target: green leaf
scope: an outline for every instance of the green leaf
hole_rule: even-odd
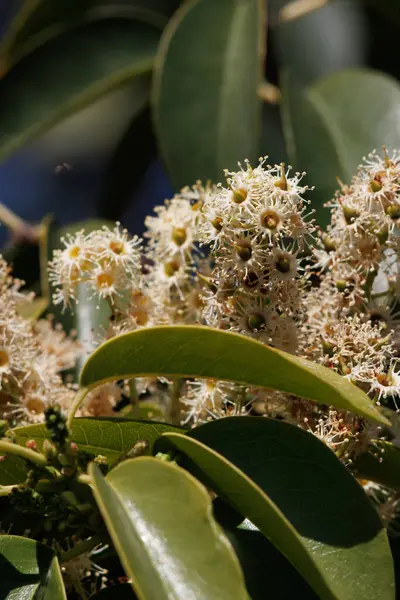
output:
[[[297,569],[321,598],[328,600],[373,600],[377,598],[390,600],[394,599],[394,576],[391,552],[385,530],[365,493],[345,467],[327,447],[313,435],[295,426],[275,420],[255,417],[232,417],[212,422],[190,431],[187,436],[170,432],[164,435],[178,449],[189,457],[204,476],[207,484],[260,529]]]
[[[12,485],[21,483],[25,481],[27,476],[28,468],[25,462],[21,459],[17,457],[9,455],[1,455],[0,460],[0,485]]]
[[[25,0],[10,25],[4,37],[0,47],[1,65],[3,71],[8,71],[12,65],[34,49],[71,28],[85,21],[114,17],[125,17],[138,19],[160,28],[164,27],[168,21],[168,17],[173,11],[177,4],[177,0],[117,0],[65,0]]]
[[[81,372],[80,382],[83,387],[93,388],[105,381],[152,375],[171,377],[195,377],[226,380],[283,391],[360,414],[379,422],[388,423],[387,419],[379,413],[370,400],[361,390],[331,370],[287,353],[271,348],[252,339],[238,334],[199,326],[161,326],[140,330],[119,336],[103,344],[89,357]]]
[[[350,0],[338,0],[328,3],[297,18],[279,22],[272,32],[273,41],[277,47],[279,69],[288,69],[292,79],[302,86],[312,84],[318,79],[332,73],[351,68],[361,67],[367,62],[368,42],[368,25],[362,7]],[[292,7],[287,3],[288,7],[283,9],[283,15],[288,15]]]
[[[247,589],[252,600],[265,600],[267,590],[268,596],[274,600],[287,600],[293,598],[299,598],[303,600],[318,600],[318,597],[299,574],[287,560],[265,537],[260,531],[238,528],[225,532],[239,559],[245,578]]]
[[[356,459],[352,467],[358,478],[370,480],[385,486],[400,490],[400,448],[389,442],[384,442],[376,439],[375,444],[373,440],[369,451],[362,454]]]
[[[2,108],[0,116],[0,158],[3,158],[29,141],[44,133],[65,118],[125,84],[134,80],[137,89],[135,101],[132,107],[132,115],[142,110],[147,100],[149,81],[145,74],[151,72],[159,35],[157,30],[147,25],[131,20],[108,20],[77,28],[47,44],[22,61],[0,81],[0,95],[2,99]]]
[[[390,148],[397,148],[400,144],[400,121],[398,117],[398,107],[400,103],[400,84],[394,79],[381,73],[367,70],[350,70],[329,76],[302,90],[298,89],[287,76],[283,82],[282,113],[289,158],[294,167],[307,171],[309,184],[315,185],[315,190],[312,194],[313,205],[319,212],[319,220],[326,223],[329,218],[329,211],[322,208],[323,202],[329,201],[338,187],[336,177],[340,178],[344,183],[350,183],[363,156],[385,144]]]
[[[174,185],[178,188],[193,183],[198,179],[221,180],[224,168],[234,168],[239,160],[248,159],[255,161],[258,156],[261,102],[257,95],[257,87],[261,80],[262,56],[262,19],[264,0],[189,0],[183,4],[170,21],[164,31],[155,65],[153,98],[155,126],[160,148]]]
[[[128,451],[139,441],[145,441],[149,444],[146,453],[151,455],[155,441],[159,436],[168,431],[181,432],[181,428],[164,423],[160,423],[149,421],[136,421],[123,418],[99,417],[93,418],[78,418],[73,421],[71,439],[77,444],[79,449],[95,456],[99,454],[106,456],[110,465],[114,464],[122,454]],[[35,439],[40,447],[45,439],[49,439],[49,434],[44,424],[14,428],[17,443],[24,445],[30,439]]]
[[[3,534],[0,538],[0,566],[1,570],[0,587],[0,597],[4,600],[36,600],[40,598],[44,600],[66,600],[66,596],[59,565],[55,554],[50,548],[31,539]]]
[[[248,600],[240,565],[228,541],[212,516],[211,501],[207,492],[198,481],[178,466],[148,457],[125,461],[104,478],[97,466],[92,463],[90,473],[93,479],[93,492],[112,539],[127,575],[132,578],[134,588],[140,599],[175,600],[181,599],[206,600],[213,598],[235,600]]]

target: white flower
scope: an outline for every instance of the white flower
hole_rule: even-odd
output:
[[[383,372],[377,374],[369,380],[370,386],[370,393],[377,396],[378,403],[383,398],[392,398],[398,412],[397,400],[400,396],[400,371],[396,371],[397,361],[392,361],[391,365],[387,373]]]
[[[94,232],[87,237],[95,249],[95,254],[98,261],[117,266],[136,278],[141,269],[140,248],[142,240],[136,236],[129,238],[128,233],[126,229],[121,229],[119,222],[112,231],[105,226],[99,231]]]
[[[154,260],[165,260],[174,259],[176,255],[180,255],[185,258],[190,256],[195,247],[195,225],[198,218],[199,211],[192,206],[188,200],[177,195],[172,200],[166,201],[164,206],[158,206],[154,209],[158,216],[154,217],[148,216],[145,221],[147,229],[145,237],[149,238],[149,246],[151,250],[151,254]]]
[[[80,231],[74,236],[68,236],[63,239],[65,250],[55,250],[53,259],[49,264],[49,279],[56,288],[53,298],[55,303],[62,303],[65,307],[77,297],[77,286],[82,283],[89,283],[94,295],[114,301],[115,297],[119,296],[132,286],[140,276],[141,266],[140,239],[136,237],[129,239],[126,230],[121,230],[118,222],[116,226],[111,232],[107,227],[85,235],[84,230]]]

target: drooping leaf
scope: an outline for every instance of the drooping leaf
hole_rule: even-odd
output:
[[[82,386],[91,388],[109,380],[115,380],[146,375],[162,375],[166,377],[195,377],[226,380],[283,391],[361,414],[379,422],[387,422],[364,393],[346,380],[327,368],[272,348],[239,334],[198,326],[161,326],[140,330],[119,336],[103,344],[90,357],[82,369],[80,380]]]
[[[248,159],[254,161],[258,158],[261,102],[257,95],[257,87],[260,82],[263,53],[262,42],[264,0],[189,0],[183,4],[170,21],[164,31],[155,66],[153,98],[155,128],[161,152],[167,166],[174,185],[178,188],[192,183],[199,179],[221,180],[224,168],[234,168],[239,160]]]
[[[222,531],[213,519],[209,495],[199,482],[181,468],[154,458],[143,457],[127,461],[118,466],[104,479],[96,465],[92,464],[90,468],[95,498],[127,575],[132,578],[134,588],[140,599],[174,600],[192,598],[196,600],[208,600],[212,598],[235,600],[249,600],[238,560]]]
[[[400,86],[397,81],[386,75],[365,69],[344,71],[322,79],[307,88],[301,89],[293,85],[290,76],[283,79],[282,113],[289,158],[295,168],[307,171],[309,183],[316,187],[311,196],[314,207],[319,211],[318,216],[321,223],[326,223],[329,218],[329,211],[322,209],[323,203],[329,201],[338,187],[336,177],[340,178],[344,183],[350,183],[363,156],[385,144],[391,149],[399,147],[400,141],[400,121],[398,117],[398,109],[400,102]]]
[[[194,464],[196,475],[203,474],[205,482],[260,529],[297,569],[321,598],[332,600],[373,600],[377,597],[394,600],[394,576],[392,559],[386,533],[374,509],[362,489],[345,467],[325,445],[314,436],[293,425],[270,419],[251,417],[233,417],[212,422],[190,431],[187,435],[168,433],[164,436],[193,461],[187,465],[190,470]]]
[[[111,19],[77,28],[40,48],[23,60],[0,81],[0,95],[2,99],[2,107],[0,117],[0,158],[3,158],[24,144],[45,132],[65,118],[99,98],[129,82],[136,81],[137,93],[132,108],[132,115],[142,110],[147,100],[149,82],[146,74],[151,70],[158,41],[159,33],[155,28],[129,19]]]
[[[31,539],[9,535],[1,535],[0,540],[0,566],[1,570],[0,587],[0,597],[4,600],[35,600],[39,598],[46,600],[66,600],[66,595],[57,558],[50,548]]]
[[[352,466],[357,477],[373,481],[382,485],[400,490],[400,448],[389,442],[377,441],[371,443],[369,451],[362,454],[355,460]]]
[[[97,20],[102,18],[119,17],[135,18],[161,28],[165,26],[169,16],[178,5],[178,0],[117,0],[56,0],[25,0],[9,26],[0,47],[1,66],[3,72],[8,71],[16,62],[39,46],[77,25],[90,20]]]
[[[365,15],[361,6],[349,0],[336,0],[296,18],[291,18],[291,7],[288,1],[282,11],[280,21],[272,31],[272,37],[277,48],[279,68],[289,70],[292,79],[302,86],[308,85],[329,74],[351,68],[363,67],[367,63],[368,43],[368,28]]]
[[[275,600],[288,600],[292,598],[301,598],[301,600],[317,600],[318,597],[288,561],[269,541],[261,532],[254,529],[245,529],[239,528],[224,531],[232,544],[240,562],[245,578],[246,584],[251,600],[265,600],[267,595]]]

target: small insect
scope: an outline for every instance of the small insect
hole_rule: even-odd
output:
[[[54,171],[56,175],[59,175],[68,172],[72,170],[72,166],[69,163],[63,162],[56,166]]]

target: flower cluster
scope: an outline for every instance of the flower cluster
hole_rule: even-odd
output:
[[[232,330],[255,338],[265,343],[295,353],[298,344],[295,323],[303,309],[301,298],[305,286],[304,277],[303,256],[313,238],[315,227],[308,213],[308,203],[303,196],[308,187],[301,185],[302,174],[297,173],[290,177],[290,169],[285,170],[285,165],[270,167],[263,158],[255,169],[248,164],[237,172],[226,172],[226,187],[220,186],[204,202],[201,212],[202,219],[199,228],[199,243],[210,245],[214,261],[214,265],[209,277],[208,289],[204,296],[204,320],[208,325]]]
[[[332,368],[361,387],[378,402],[382,399],[392,398],[396,407],[396,400],[400,395],[400,378],[397,367],[399,322],[397,313],[398,287],[399,242],[398,231],[400,212],[400,157],[396,151],[390,158],[384,148],[383,159],[374,152],[365,159],[350,185],[342,185],[330,205],[332,214],[331,224],[325,233],[320,234],[317,246],[314,250],[316,272],[319,278],[319,285],[308,292],[305,299],[307,306],[306,318],[302,326],[302,352],[306,357]]]
[[[21,282],[12,278],[4,260],[0,257],[0,304],[1,308],[0,333],[0,413],[2,418],[7,418],[10,422],[27,423],[42,422],[47,407],[57,402],[64,406],[68,406],[73,392],[63,384],[60,373],[73,366],[80,352],[80,346],[73,337],[67,336],[58,328],[53,328],[51,320],[43,320],[33,323],[19,315],[19,306],[30,298],[20,292]]]
[[[247,162],[236,171],[226,171],[224,184],[202,186],[201,182],[184,189],[146,218],[145,243],[119,226],[86,233],[82,231],[63,240],[64,248],[56,251],[48,269],[55,289],[54,301],[67,306],[79,300],[78,290],[83,284],[98,301],[108,301],[113,319],[98,342],[126,331],[163,324],[199,324],[245,334],[263,343],[325,365],[365,390],[377,403],[392,403],[400,396],[400,369],[397,364],[400,339],[398,266],[399,262],[400,170],[398,154],[373,153],[364,161],[350,185],[342,185],[330,204],[332,220],[325,233],[316,227],[302,173],[294,173],[283,165],[269,166],[264,158],[254,167]],[[141,398],[154,401],[166,419],[172,403],[181,423],[192,424],[234,414],[258,414],[286,419],[314,433],[349,463],[364,445],[368,424],[345,413],[341,413],[283,393],[206,380],[189,380],[178,389],[179,403],[172,382],[147,378],[132,383],[108,384],[90,394],[80,414],[109,415],[132,393]],[[9,407],[27,388],[31,396],[41,384],[32,384],[32,364],[42,364],[40,372],[53,373],[70,367],[77,353],[70,339],[48,321],[28,326],[13,310],[12,331],[4,325],[0,331],[7,354],[0,353],[0,376]],[[20,296],[17,283],[6,283],[7,302],[15,306]],[[56,389],[66,390],[57,378],[50,385],[53,397]],[[53,357],[53,371],[47,367],[49,354]],[[38,347],[47,349],[39,361]]]
[[[82,230],[73,236],[69,235],[62,239],[64,249],[54,251],[54,259],[49,263],[49,277],[56,289],[53,299],[55,303],[63,303],[64,307],[77,300],[77,291],[80,284],[84,283],[88,285],[91,294],[108,300],[113,304],[122,294],[122,290],[131,289],[140,275],[141,267],[139,247],[141,240],[136,237],[129,239],[127,230],[121,229],[118,223],[113,231],[105,227],[99,231],[94,231],[88,234]]]

